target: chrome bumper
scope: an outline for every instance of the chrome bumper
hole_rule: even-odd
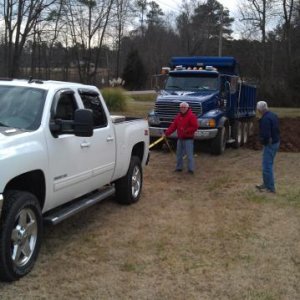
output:
[[[211,139],[215,138],[218,132],[218,129],[216,128],[212,128],[214,129],[200,129],[195,132],[194,137],[195,140],[204,140]],[[167,128],[151,127],[149,127],[151,137],[160,137],[164,133]],[[172,138],[177,138],[177,133],[175,132],[169,137]]]
[[[3,204],[4,199],[2,194],[0,194],[0,218],[1,216],[1,215]]]

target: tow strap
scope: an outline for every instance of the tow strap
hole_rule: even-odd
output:
[[[149,149],[153,148],[156,145],[163,141],[164,141],[164,142],[167,146],[167,147],[172,154],[173,152],[172,148],[167,139],[165,136],[163,136],[159,138],[155,141],[149,145]]]
[[[149,149],[153,148],[154,146],[158,144],[164,140],[165,140],[165,137],[163,136],[161,137],[155,141],[151,144],[149,145]]]

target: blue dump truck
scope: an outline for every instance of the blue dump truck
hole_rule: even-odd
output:
[[[148,118],[151,138],[160,137],[170,124],[179,111],[179,105],[182,101],[187,102],[192,110],[198,118],[199,127],[195,134],[195,140],[210,140],[211,153],[218,155],[223,153],[227,144],[231,144],[233,147],[238,148],[247,142],[248,136],[253,133],[253,123],[256,113],[256,90],[255,86],[249,85],[242,81],[238,73],[238,64],[234,57],[212,57],[196,56],[194,57],[173,57],[170,62],[170,66],[162,68],[164,79],[164,88],[159,91],[155,104],[154,110],[149,113]],[[176,132],[170,137],[177,138]]]

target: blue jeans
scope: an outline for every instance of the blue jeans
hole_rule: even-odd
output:
[[[274,176],[273,167],[274,159],[279,148],[280,142],[276,143],[267,145],[263,147],[262,167],[263,183],[265,187],[271,191],[275,191],[275,187]]]
[[[176,152],[177,160],[176,169],[181,170],[183,169],[183,158],[185,154],[187,155],[188,163],[188,170],[194,172],[195,167],[194,158],[194,140],[192,139],[178,139],[177,142],[177,147]]]

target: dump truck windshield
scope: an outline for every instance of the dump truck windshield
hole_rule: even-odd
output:
[[[201,74],[194,72],[196,73],[174,73],[172,74],[170,73],[166,83],[165,89],[168,90],[175,90],[194,91],[199,90],[197,91],[206,90],[218,90],[219,86],[218,75],[214,73],[210,74]]]

